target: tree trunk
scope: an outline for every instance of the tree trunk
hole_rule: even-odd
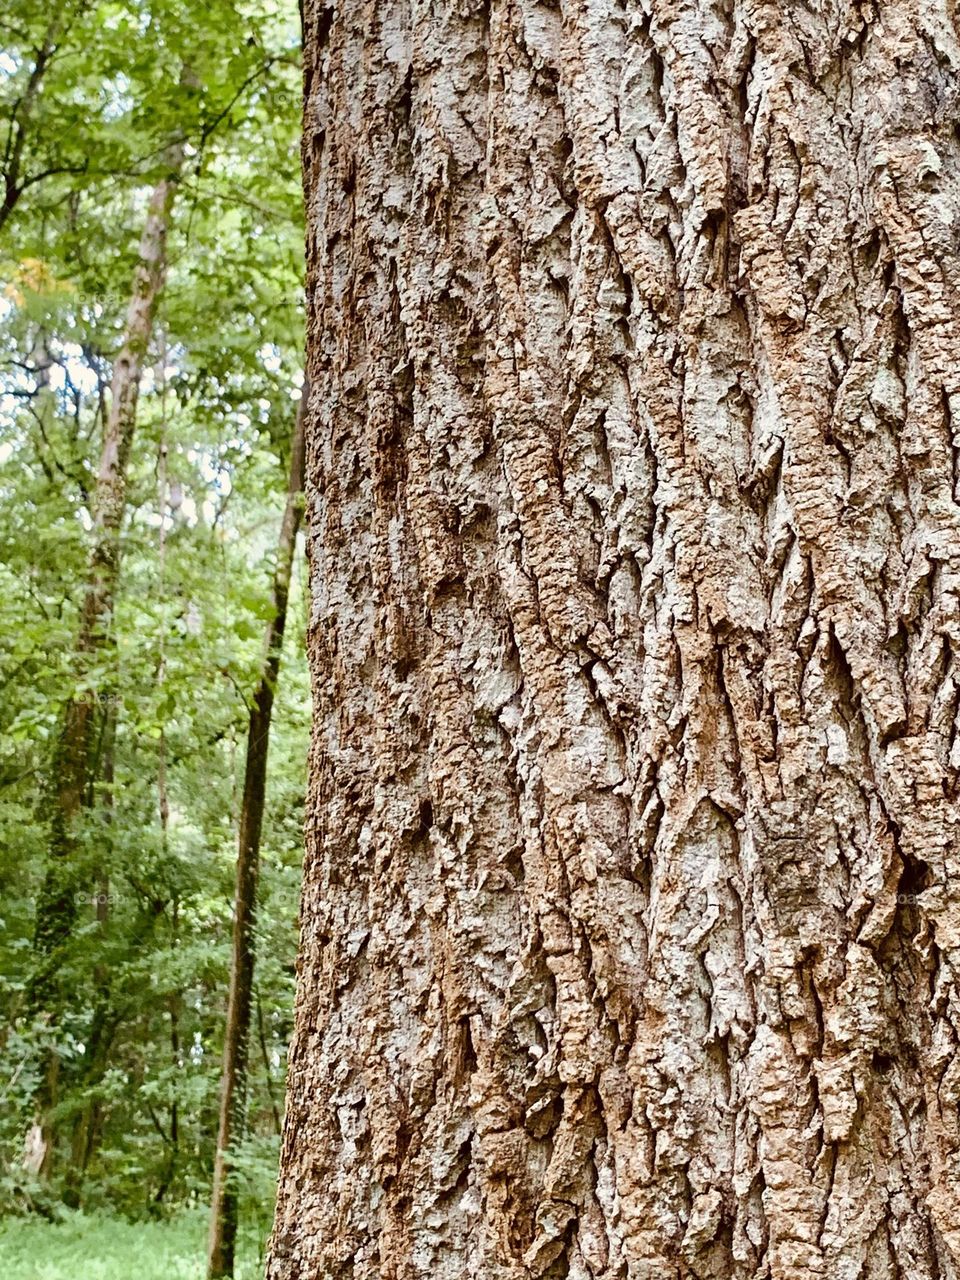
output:
[[[31,115],[42,84],[43,78],[56,51],[56,40],[63,21],[62,15],[58,13],[50,18],[42,46],[35,50],[34,63],[23,94],[13,105],[6,127],[0,176],[3,184],[3,196],[0,202],[0,232],[4,228],[25,189],[21,168],[27,143]]]
[[[99,962],[93,969],[94,1005],[78,1082],[84,1090],[95,1090],[101,1083],[109,1065],[110,1053],[118,1021],[114,1014],[112,995],[112,981],[109,967]],[[109,704],[105,712],[99,768],[103,784],[101,799],[104,820],[103,847],[99,861],[95,908],[100,945],[105,941],[110,915],[110,831],[112,826],[114,801],[116,708]],[[102,1114],[102,1101],[95,1095],[84,1101],[74,1120],[70,1145],[71,1155],[64,1175],[63,1200],[71,1208],[80,1208],[85,1175],[99,1140]]]
[[[98,688],[95,664],[109,642],[120,555],[120,532],[126,503],[126,470],[134,434],[141,373],[151,335],[156,306],[165,278],[165,245],[173,202],[185,149],[179,142],[168,149],[165,159],[166,174],[154,189],[140,243],[122,349],[114,362],[109,415],[105,425],[93,505],[93,542],[76,646],[76,671],[79,690],[68,702],[53,762],[50,802],[51,830],[47,870],[37,909],[34,940],[35,966],[29,1001],[31,1012],[56,1025],[60,1000],[58,972],[64,947],[72,932],[77,913],[75,853],[78,820],[96,779],[97,730],[110,698]],[[56,1055],[52,1055],[38,1097],[42,1171],[49,1173],[53,1149],[48,1114],[56,1101]]]
[[[244,781],[240,815],[229,994],[222,1069],[217,1147],[215,1159],[208,1247],[208,1280],[233,1275],[238,1216],[237,1190],[231,1175],[230,1148],[242,1138],[245,1108],[255,957],[255,924],[261,830],[265,805],[266,774],[272,710],[279,672],[294,552],[303,512],[304,413],[308,387],[306,381],[294,425],[286,505],[281,526],[272,591],[272,613],[266,636],[262,669],[250,713]]]
[[[771,3],[482,3],[319,5],[307,5],[305,139],[312,397],[307,429],[315,711],[298,997],[270,1280],[563,1277],[744,1280],[929,1280],[960,1275],[960,864],[957,845],[960,379],[960,142],[954,126],[960,49],[945,10],[913,3],[800,7]]]

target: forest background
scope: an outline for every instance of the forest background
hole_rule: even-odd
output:
[[[11,0],[0,18],[0,544],[0,1273],[12,1280],[128,1276],[134,1258],[139,1279],[203,1276],[228,1010],[237,854],[251,713],[263,698],[265,653],[277,615],[278,551],[302,378],[303,340],[299,16],[289,3],[159,0],[38,5]],[[286,1050],[291,1024],[309,706],[302,559],[297,548],[280,673],[270,733],[254,947],[247,1068],[239,1073],[229,1179],[240,1209],[236,1275],[258,1274],[272,1213]]]

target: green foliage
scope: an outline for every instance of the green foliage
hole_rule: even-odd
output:
[[[62,1276],[127,1277],[132,1255],[144,1280],[197,1275],[205,1228],[200,1207],[209,1199],[227,986],[238,812],[249,707],[260,666],[302,356],[298,21],[295,5],[243,0],[119,0],[48,7],[12,0],[0,18],[0,175],[13,178],[16,198],[0,217],[0,982],[0,1209],[60,1216],[61,1193],[96,1213],[176,1218],[133,1239],[117,1218],[70,1216],[54,1229],[14,1221],[0,1234],[0,1276]],[[248,1133],[236,1160],[246,1227],[262,1241],[269,1215],[292,996],[309,694],[303,651],[305,575],[297,568],[271,743],[258,928],[257,1002],[248,1087]],[[122,542],[122,566],[109,646],[81,671],[73,654],[90,546],[91,510],[114,357],[119,349],[146,203],[172,138],[186,139],[188,157],[168,242],[169,270],[141,388]],[[67,1006],[56,1025],[30,1017],[27,998],[37,904],[48,868],[50,774],[64,707],[77,697],[92,701],[100,762],[73,862],[65,871],[78,921],[55,964]],[[58,1060],[57,1149],[52,1178],[41,1183],[23,1168],[23,1151],[43,1064],[52,1047]]]

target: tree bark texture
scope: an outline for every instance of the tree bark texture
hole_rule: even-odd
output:
[[[262,825],[265,808],[269,739],[274,700],[279,675],[294,554],[303,513],[304,413],[309,386],[305,381],[292,435],[289,479],[272,586],[272,615],[267,629],[261,673],[250,712],[239,830],[229,991],[221,1081],[217,1145],[214,1167],[207,1264],[209,1280],[233,1276],[238,1217],[238,1192],[231,1178],[231,1147],[243,1137],[256,948],[255,930]]]
[[[957,841],[960,350],[958,43],[948,8],[912,0],[878,4],[604,0],[319,4],[307,4],[304,159],[308,220],[310,378],[308,497],[315,713],[297,1013],[270,1280],[565,1277],[728,1280],[952,1280],[960,1274],[960,861]]]

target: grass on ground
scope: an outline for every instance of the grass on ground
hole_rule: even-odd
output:
[[[207,1221],[206,1213],[190,1211],[167,1220],[138,1222],[98,1215],[70,1214],[55,1224],[41,1218],[11,1218],[0,1223],[0,1276],[5,1280],[203,1280]],[[235,1280],[259,1280],[263,1273],[257,1241],[242,1240]]]

